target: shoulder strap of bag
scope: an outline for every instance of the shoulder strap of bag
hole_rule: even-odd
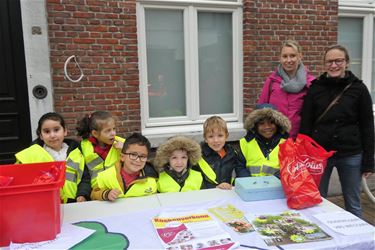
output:
[[[334,99],[328,106],[324,111],[318,118],[315,122],[316,125],[326,114],[337,102],[341,97],[344,93],[353,83],[351,83],[347,85],[338,96],[337,95]]]

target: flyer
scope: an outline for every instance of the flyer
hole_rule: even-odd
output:
[[[160,214],[152,220],[153,225],[156,230],[157,234],[165,249],[170,250],[191,250],[195,249],[212,250],[226,250],[235,248],[238,244],[232,241],[230,235],[221,228],[218,222],[212,219],[206,211],[195,211],[187,213],[175,213],[169,212]]]
[[[234,231],[240,234],[248,233],[254,231],[254,228],[249,221],[245,217],[243,212],[232,205],[231,204],[227,204],[227,205],[217,207],[209,208],[208,211],[223,222]]]
[[[321,221],[324,224],[334,231],[341,234],[346,235],[350,235],[365,234],[367,233],[375,235],[375,228],[371,225],[361,219],[350,213],[346,211],[337,211],[329,213],[322,213],[314,215],[314,217]]]
[[[312,242],[332,239],[332,237],[323,231],[318,225],[313,223],[302,217],[300,213],[292,211],[286,211],[281,213],[276,214],[254,215],[248,215],[248,217],[254,226],[256,230],[263,239],[268,246],[282,245],[289,244]]]

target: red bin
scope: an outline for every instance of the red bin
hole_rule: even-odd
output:
[[[60,188],[64,185],[65,177],[65,161],[60,162],[53,162],[25,164],[0,165],[0,176],[7,176],[14,177],[9,186],[4,187],[0,187],[0,247],[4,246],[8,246],[11,242],[16,243],[35,242],[55,239],[57,234],[61,231],[61,215]],[[44,173],[48,172],[52,169],[57,170],[57,177],[50,183],[33,184],[33,181]]]

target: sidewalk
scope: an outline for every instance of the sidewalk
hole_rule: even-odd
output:
[[[363,213],[363,219],[367,222],[375,226],[375,204],[371,202],[367,196],[363,193],[361,194],[361,198]],[[327,198],[330,201],[336,205],[341,207],[344,208],[344,203],[343,196],[341,195],[337,196],[331,196]]]

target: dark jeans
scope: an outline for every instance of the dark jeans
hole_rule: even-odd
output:
[[[328,160],[326,168],[322,177],[319,189],[322,197],[327,197],[329,182],[333,167],[336,167],[339,176],[340,182],[345,204],[345,209],[360,218],[361,218],[362,214],[361,204],[360,200],[361,182],[362,174],[361,172],[362,154],[357,154],[351,156],[341,157],[333,156]]]

